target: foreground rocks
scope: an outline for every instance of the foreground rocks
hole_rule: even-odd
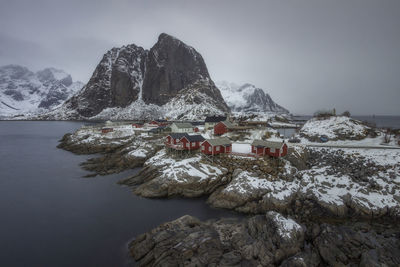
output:
[[[163,224],[147,233],[141,235],[131,242],[129,246],[132,257],[142,266],[328,266],[395,266],[400,263],[399,229],[385,225],[377,227],[364,223],[358,223],[354,225],[310,224],[301,224],[276,212],[269,212],[264,215],[257,215],[249,218],[213,220],[202,222],[195,218],[187,215],[174,221]]]

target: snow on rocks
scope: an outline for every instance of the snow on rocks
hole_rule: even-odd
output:
[[[187,157],[183,159],[175,158],[170,155],[163,149],[159,151],[156,155],[145,162],[144,167],[140,173],[123,181],[122,184],[133,185],[139,185],[133,190],[136,194],[147,197],[180,196],[195,197],[212,192],[218,186],[227,182],[224,176],[228,171],[224,168],[218,167],[202,162],[199,154]]]
[[[101,157],[92,158],[81,164],[83,169],[93,172],[87,176],[93,176],[97,174],[104,175],[119,172],[131,168],[142,166],[147,159],[155,154],[160,148],[161,139],[159,139],[140,134],[141,130],[135,129],[129,124],[124,124],[106,123],[106,126],[114,129],[111,132],[103,133],[101,131],[103,125],[98,125],[84,126],[79,129],[73,134],[66,134],[62,139],[58,147],[79,154],[85,154],[102,153]]]
[[[215,192],[211,195],[208,201],[214,207],[234,209],[241,212],[250,213],[258,213],[275,208],[284,210],[290,203],[298,190],[298,182],[290,182],[283,180],[272,180],[271,177],[265,179],[258,177],[255,173],[251,173],[237,168],[233,173],[231,182],[223,189]]]
[[[208,202],[215,207],[232,209],[247,213],[258,213],[273,210],[285,212],[290,212],[295,202],[299,213],[303,209],[302,215],[319,216],[323,214],[327,216],[338,217],[344,217],[354,214],[360,217],[379,217],[385,215],[396,215],[400,202],[400,164],[394,165],[381,166],[367,161],[363,158],[347,158],[345,153],[337,153],[325,151],[316,157],[313,151],[310,155],[313,166],[298,172],[292,176],[293,168],[289,162],[285,160],[285,167],[278,179],[268,176],[260,176],[256,172],[244,171],[237,169],[233,172],[232,179],[225,187],[214,192],[209,198]],[[396,153],[391,150],[387,153]],[[309,208],[304,209],[308,204]]]
[[[311,141],[315,141],[319,140],[319,137],[323,135],[327,136],[330,140],[339,140],[337,139],[346,140],[344,139],[359,140],[365,138],[367,135],[368,127],[364,125],[359,121],[343,116],[332,116],[328,118],[313,118],[306,122],[303,126],[300,131],[300,135],[305,137]]]
[[[276,228],[278,233],[281,237],[286,239],[290,239],[291,237],[303,232],[303,230],[301,226],[293,220],[289,218],[289,219],[274,211],[271,211],[267,212],[267,217],[269,217],[272,221]]]
[[[173,221],[165,223],[144,234],[137,237],[128,245],[132,256],[142,266],[151,266],[155,265],[168,266],[273,266],[279,266],[282,261],[295,255],[303,249],[304,239],[304,230],[300,227],[282,228],[290,223],[297,226],[295,222],[278,214],[269,214],[265,215],[258,215],[248,218],[227,218],[202,222],[196,218],[186,215]],[[320,261],[305,261],[304,264],[308,266],[317,266]],[[289,230],[290,232],[282,238],[279,231]],[[304,251],[302,255],[312,258],[311,253]]]

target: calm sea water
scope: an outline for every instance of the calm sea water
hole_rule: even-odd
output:
[[[186,214],[192,215],[202,219],[238,216],[225,210],[212,209],[206,205],[204,199],[184,199],[154,200],[136,197],[128,188],[115,184],[118,180],[139,171],[138,169],[119,174],[93,178],[82,178],[86,173],[78,165],[89,156],[80,156],[55,148],[64,133],[72,131],[80,127],[81,123],[65,122],[0,122],[0,266],[129,266],[134,264],[128,257],[127,243],[135,236],[151,229],[164,222],[172,220]]]

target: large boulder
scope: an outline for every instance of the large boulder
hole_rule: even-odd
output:
[[[255,266],[260,265],[264,266],[277,265],[301,251],[303,247],[304,237],[304,229],[294,221],[286,218],[277,213],[269,213],[265,215],[258,215],[246,220],[235,218],[201,222],[193,217],[187,215],[168,223],[163,224],[147,233],[139,236],[129,245],[132,257],[142,266]]]

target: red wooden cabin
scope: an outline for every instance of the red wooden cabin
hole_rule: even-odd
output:
[[[172,133],[166,137],[166,142],[167,144],[171,144],[175,145],[179,143],[182,137],[188,136],[188,134],[186,133]]]
[[[274,157],[282,157],[286,155],[287,155],[288,149],[287,144],[284,142],[268,141],[258,140],[254,140],[252,144],[252,153],[254,153],[258,155],[263,155],[261,156],[268,155]]]
[[[231,141],[227,138],[218,138],[216,139],[209,139],[204,141],[201,145],[201,152],[208,155],[217,155],[223,153],[230,153],[232,150],[232,146]]]
[[[102,134],[107,134],[105,133],[113,132],[113,128],[102,128],[101,130]]]
[[[183,148],[186,150],[195,150],[200,148],[200,144],[205,140],[203,136],[199,135],[186,135],[188,136],[183,136],[180,140],[181,143],[183,143]]]
[[[166,120],[158,119],[160,120],[153,120],[150,122],[148,123],[152,125],[164,126],[168,125],[168,121]]]
[[[132,127],[137,128],[142,128],[143,126],[143,124],[139,123],[134,123],[133,122]]]
[[[214,127],[214,135],[221,135],[228,132],[230,127],[232,127],[234,126],[231,122],[227,121],[220,121],[222,122],[218,122]]]

